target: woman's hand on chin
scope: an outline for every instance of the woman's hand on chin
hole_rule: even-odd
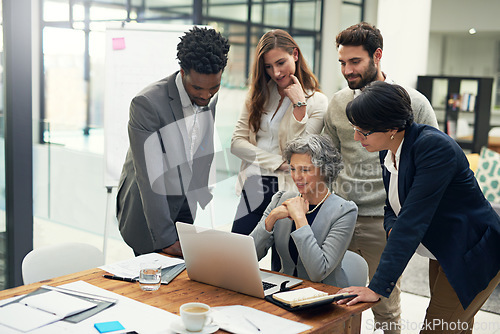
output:
[[[291,100],[294,105],[298,102],[303,102],[305,101],[305,97],[303,89],[299,81],[296,76],[291,74],[290,77],[292,79],[290,85],[287,86],[284,90],[285,95]]]

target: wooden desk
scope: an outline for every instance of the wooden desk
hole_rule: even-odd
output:
[[[314,327],[304,333],[359,333],[361,324],[361,312],[372,307],[375,303],[361,303],[350,307],[333,304],[307,310],[295,312],[289,312],[264,300],[193,281],[188,278],[186,270],[167,285],[162,285],[158,291],[152,292],[145,292],[140,289],[138,283],[131,283],[103,278],[104,271],[98,268],[85,271],[10,289],[0,291],[0,300],[11,297],[22,295],[33,291],[42,285],[49,285],[56,286],[80,280],[87,282],[96,286],[167,311],[178,315],[179,308],[183,303],[197,301],[213,306],[242,305],[250,307],[292,320],[304,323]],[[323,284],[306,281],[299,287],[313,286],[318,289],[333,294],[340,290],[335,287]],[[221,330],[217,333],[226,333]]]

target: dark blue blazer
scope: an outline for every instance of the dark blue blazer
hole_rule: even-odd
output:
[[[479,292],[486,288],[489,282],[500,271],[500,218],[485,198],[475,179],[474,173],[470,170],[468,160],[459,145],[447,135],[432,127],[415,123],[406,130],[400,158],[398,178],[398,187],[401,210],[397,218],[386,199],[384,226],[387,233],[392,229],[375,275],[369,285],[370,289],[386,297],[390,295],[395,283],[402,273],[420,242],[432,252],[439,262],[465,310]],[[383,170],[383,179],[387,193],[390,178],[390,174],[383,164],[387,151],[380,151],[380,158]]]

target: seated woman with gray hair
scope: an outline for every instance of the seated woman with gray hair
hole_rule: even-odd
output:
[[[320,282],[340,287],[348,286],[347,278],[341,267],[341,262],[351,240],[357,216],[357,206],[353,202],[345,200],[330,192],[330,187],[343,167],[339,151],[334,147],[329,137],[315,134],[294,139],[288,143],[283,153],[285,160],[289,163],[291,176],[298,189],[298,193],[294,191],[280,191],[274,195],[262,218],[251,234],[254,239],[259,260],[265,256],[269,248],[274,244],[281,261],[281,272],[290,275],[316,282]]]

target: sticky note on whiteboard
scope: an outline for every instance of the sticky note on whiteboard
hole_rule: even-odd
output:
[[[121,50],[125,49],[125,38],[123,37],[119,37],[121,38],[112,38],[112,44],[113,50]]]

